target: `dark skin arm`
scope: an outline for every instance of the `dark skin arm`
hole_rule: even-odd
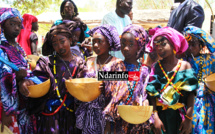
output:
[[[36,41],[37,40],[31,42],[31,51],[33,55],[37,55],[37,48]]]
[[[150,103],[150,105],[153,105],[154,117],[154,125],[153,132],[156,134],[162,134],[161,128],[164,132],[166,131],[164,125],[160,119],[158,115],[158,113],[156,109],[156,98],[154,97],[149,97]]]
[[[192,120],[191,120],[186,117],[185,118],[184,122],[183,120],[182,122],[179,129],[181,132],[180,134],[189,134],[191,133],[192,125]],[[187,110],[186,114],[188,117],[192,117],[192,115],[194,107],[194,102],[195,102],[194,100],[195,96],[193,92],[191,92],[188,97],[187,102]]]

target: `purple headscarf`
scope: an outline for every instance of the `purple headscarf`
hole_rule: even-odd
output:
[[[92,29],[87,33],[91,36],[93,36],[94,33],[98,33],[106,37],[110,45],[111,51],[119,51],[120,49],[120,40],[119,35],[115,27],[110,25],[104,25],[96,27]]]
[[[131,24],[131,25],[126,26],[123,31],[122,35],[125,33],[129,33],[133,34],[137,41],[140,48],[144,48],[146,43],[148,43],[148,41],[149,41],[147,32],[144,30],[144,28],[138,25]]]
[[[21,21],[22,23],[23,21],[23,20],[22,16],[21,16],[19,11],[17,9],[13,8],[0,8],[0,20],[1,26],[2,26],[4,22],[8,19],[15,17],[18,17]],[[22,27],[23,29],[23,26]]]
[[[184,36],[180,33],[174,29],[169,27],[165,27],[157,30],[152,38],[146,46],[146,51],[148,52],[152,52],[154,49],[154,39],[159,36],[162,36],[168,39],[173,46],[177,54],[181,54],[187,50],[188,48],[188,44]]]

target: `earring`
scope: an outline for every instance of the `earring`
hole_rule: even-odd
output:
[[[76,15],[75,11],[73,15],[75,16]]]
[[[63,13],[62,11],[61,15],[65,15],[64,11]]]
[[[176,50],[173,49],[173,52],[175,56],[176,54]]]

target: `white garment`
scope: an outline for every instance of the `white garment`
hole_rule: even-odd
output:
[[[108,24],[116,27],[117,30],[119,35],[121,35],[123,31],[124,27],[125,27],[130,24],[132,23],[128,15],[127,16],[126,14],[124,18],[119,17],[116,13],[117,12],[113,11],[105,15],[101,23],[101,25]],[[124,56],[122,55],[121,51],[111,51],[111,55],[112,55],[123,60],[124,60]]]

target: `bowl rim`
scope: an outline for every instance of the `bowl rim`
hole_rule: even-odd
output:
[[[50,78],[48,79],[43,82],[39,84],[31,85],[27,87],[29,88],[30,87],[39,86],[43,84],[48,83],[49,80],[50,82],[49,82],[51,86],[51,81]]]
[[[208,77],[213,77],[211,76],[215,75],[215,73],[209,75],[205,78],[205,82],[211,82],[215,81],[215,79],[213,80],[207,80]]]

